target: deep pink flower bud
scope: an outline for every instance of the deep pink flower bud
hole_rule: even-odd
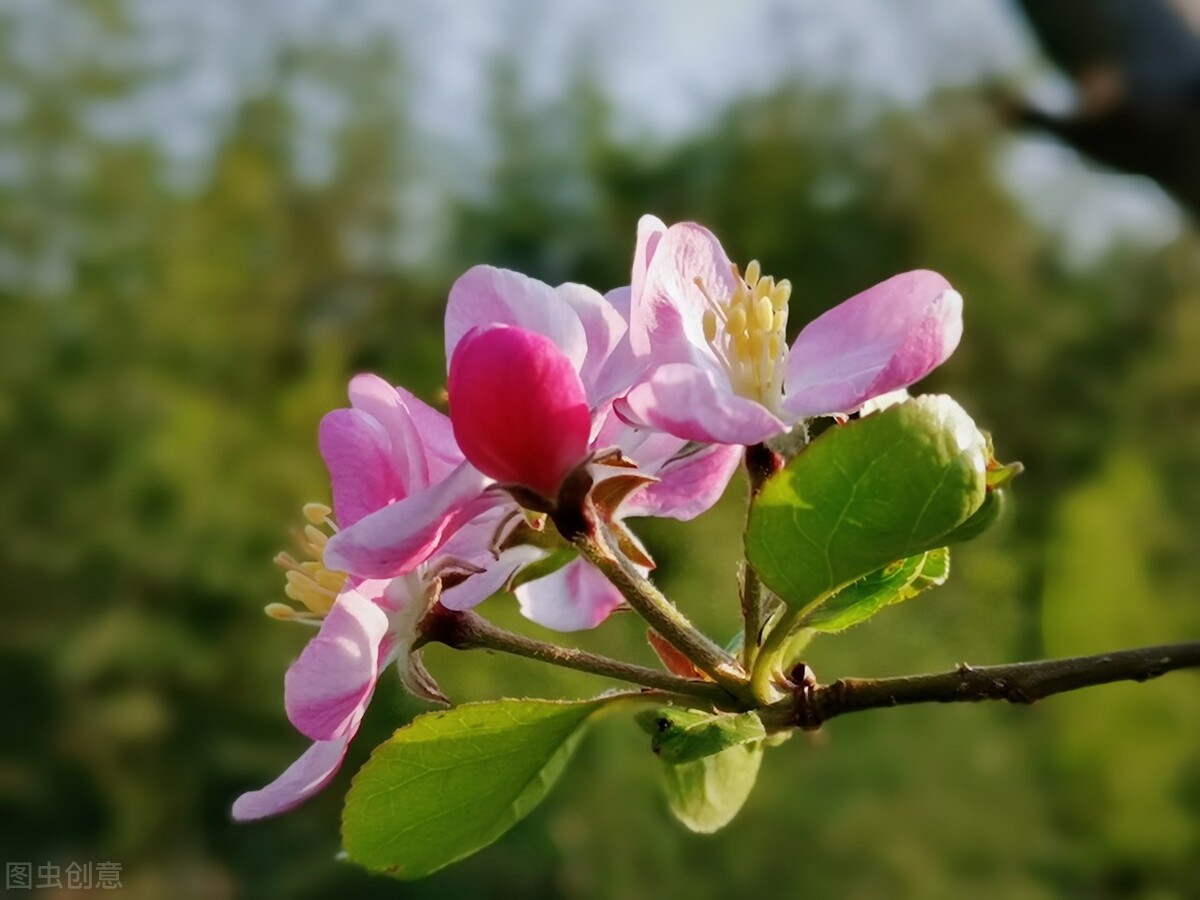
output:
[[[448,385],[453,429],[458,444],[467,460],[483,473],[502,483],[519,484],[553,500],[566,475],[587,456],[592,421],[585,389],[573,364],[547,336],[515,327],[496,325],[472,329],[457,345],[450,363]]]

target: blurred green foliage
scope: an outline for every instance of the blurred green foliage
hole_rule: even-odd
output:
[[[267,782],[305,746],[281,711],[282,672],[310,634],[261,615],[282,585],[270,562],[305,501],[328,497],[314,436],[321,413],[341,403],[349,375],[368,368],[435,399],[442,380],[440,309],[452,278],[476,261],[511,267],[550,281],[583,280],[603,290],[627,281],[635,222],[643,212],[702,221],[721,235],[732,257],[794,281],[797,324],[894,272],[917,266],[942,270],[967,298],[964,345],[925,387],[952,392],[995,436],[1000,457],[1027,463],[1006,525],[958,553],[949,585],[841,636],[817,639],[810,661],[820,676],[889,674],[1189,638],[1200,632],[1200,241],[1190,232],[1160,251],[1120,247],[1082,269],[1064,264],[1054,236],[1038,229],[999,183],[993,159],[1007,138],[968,96],[940,96],[921,109],[861,119],[849,98],[790,85],[723,111],[703,134],[653,148],[617,138],[602,91],[583,72],[563,108],[529,106],[512,68],[497,62],[490,108],[496,154],[486,191],[452,193],[438,251],[406,264],[393,248],[429,226],[392,200],[411,185],[414,135],[395,101],[405,71],[391,52],[295,46],[280,56],[273,79],[245,100],[198,185],[174,185],[158,147],[144,140],[101,138],[86,126],[89,107],[130,93],[149,73],[87,58],[25,66],[0,16],[0,87],[28,101],[0,130],[17,175],[0,178],[0,460],[4,620],[0,688],[8,722],[0,755],[0,843],[7,861],[120,860],[130,897],[537,896],[612,898],[778,894],[830,897],[1186,897],[1200,894],[1200,685],[1190,672],[1148,685],[1100,688],[1033,707],[913,708],[849,717],[767,754],[760,783],[737,822],[716,836],[688,835],[668,818],[644,735],[621,716],[600,723],[547,803],[494,847],[424,882],[398,885],[337,863],[339,807],[350,776],[376,742],[421,709],[390,683],[382,690],[342,775],[320,798],[280,820],[234,827],[227,809],[237,793]],[[645,523],[663,586],[703,625],[723,637],[736,631],[735,570],[741,487],[697,524]],[[432,648],[427,661],[452,697],[583,696],[607,684],[527,663]],[[292,158],[300,137],[286,87],[301,76],[327,86],[345,106],[329,177],[299,178]],[[580,645],[652,660],[633,616],[618,616]],[[118,38],[125,26],[114,4],[83,4],[77,13]],[[510,603],[490,610],[503,624],[522,628]]]

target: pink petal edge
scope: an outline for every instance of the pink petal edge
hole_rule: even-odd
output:
[[[504,496],[484,494],[492,481],[468,463],[463,463],[443,481],[424,491],[387,506],[334,535],[325,548],[324,561],[328,568],[374,578],[389,577],[410,572],[430,557],[459,527],[494,506],[509,501]]]
[[[636,386],[624,397],[614,402],[614,410],[627,422],[635,426],[643,425],[658,429],[686,440],[708,443],[748,445],[761,442],[786,430],[785,423],[759,403],[736,395],[728,384],[720,384],[713,373],[692,365],[677,363],[665,365],[653,371],[649,379]]]
[[[909,385],[922,378],[950,356],[962,335],[962,298],[939,273],[919,270],[897,275],[853,297],[823,314],[803,329],[792,346],[788,362],[783,407],[792,419],[818,415],[854,412],[865,400]]]
[[[497,324],[509,325],[544,335],[552,341],[571,362],[576,371],[581,370],[587,357],[587,338],[584,326],[574,309],[550,286],[519,273],[490,266],[479,265],[469,269],[452,286],[447,303],[444,334],[447,365],[453,359],[459,343],[466,334],[474,329]]]
[[[330,783],[341,766],[351,737],[345,736],[334,740],[315,742],[276,779],[261,789],[244,793],[236,799],[232,807],[232,817],[239,821],[252,821],[285,812],[299,805],[320,791]]]
[[[375,418],[361,410],[343,408],[331,411],[322,418],[319,428],[318,445],[330,476],[335,520],[343,527],[349,526],[403,495],[403,488],[393,464],[392,447],[388,434]]]
[[[685,456],[668,461],[658,472],[659,481],[643,488],[631,495],[620,507],[621,516],[640,516],[667,517],[686,522],[710,509],[721,497],[740,464],[743,450],[742,446],[717,444],[700,449]]]
[[[515,591],[523,616],[544,627],[561,632],[570,632],[593,628],[600,624],[625,601],[619,592],[598,570],[582,559],[576,559],[551,574],[520,586]]]
[[[319,632],[307,645],[285,675],[284,700],[289,719],[303,735],[318,741],[332,740],[355,732],[372,694],[378,675],[380,649],[389,628],[388,615],[372,601],[354,592],[343,592],[323,622]]]

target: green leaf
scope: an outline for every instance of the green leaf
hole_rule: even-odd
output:
[[[799,627],[825,632],[837,632],[865,621],[887,606],[914,598],[928,589],[944,584],[949,574],[949,549],[939,548],[920,555],[901,560],[849,585],[801,619]]]
[[[992,527],[1000,518],[1007,506],[1007,490],[988,488],[983,503],[974,514],[943,538],[943,542],[947,544],[964,543],[977,537]]]
[[[351,861],[407,879],[423,877],[491,844],[531,811],[550,790],[576,746],[585,721],[607,702],[602,700],[570,703],[535,700],[507,700],[463,705],[451,710],[422,715],[381,744],[354,780],[343,813],[343,842]]]
[[[666,797],[672,813],[681,823],[694,832],[705,833],[715,832],[731,821],[744,804],[755,784],[762,756],[762,742],[755,742],[731,747],[719,753],[682,764],[664,763]]]
[[[756,713],[726,714],[713,714],[688,709],[665,708],[640,714],[637,719],[652,736],[651,748],[665,762],[677,764],[691,762],[720,752],[730,747],[764,739],[767,733]]]
[[[944,545],[948,535],[980,509],[985,497],[986,441],[968,415],[950,397],[935,395],[915,398],[848,424],[827,430],[767,483],[752,507],[746,535],[746,554],[765,584],[793,610],[801,610],[889,564]]]

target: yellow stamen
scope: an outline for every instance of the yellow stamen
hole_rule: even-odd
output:
[[[329,520],[333,509],[323,504],[311,502],[304,505],[302,509],[304,517],[313,525],[320,525],[324,524]]]
[[[317,584],[330,591],[335,595],[340,591],[345,581],[345,575],[339,572],[333,572],[323,568],[314,578]]]
[[[777,283],[774,289],[771,293],[772,301],[776,310],[781,311],[786,310],[792,291],[792,286],[790,280],[784,279]]]
[[[315,582],[292,580],[290,578],[283,591],[287,597],[295,602],[302,604],[310,612],[320,615],[327,613],[332,607],[336,596],[319,587]]]
[[[756,301],[755,310],[755,323],[759,331],[769,333],[772,329],[772,325],[775,315],[775,311],[770,298],[764,295]]]
[[[286,570],[300,570],[301,564],[294,559],[291,555],[286,552],[280,552],[273,558],[273,562],[278,566]]]
[[[728,332],[733,335],[741,335],[747,331],[747,323],[748,319],[745,306],[739,305],[731,310],[725,327]]]
[[[304,534],[307,541],[310,546],[323,550],[328,541],[328,535],[318,529],[312,525],[306,525],[304,529]]]
[[[296,532],[296,541],[309,559],[299,561],[286,551],[275,555],[274,562],[285,571],[284,594],[300,608],[281,603],[272,603],[265,607],[266,614],[275,620],[318,623],[331,609],[346,580],[346,574],[326,568],[323,561],[323,554],[331,533],[337,530],[329,507],[317,502],[304,505],[303,513],[307,522],[302,531]]]
[[[714,297],[699,277],[694,281],[707,302],[701,323],[706,340],[728,372],[734,390],[741,395],[757,401],[777,412],[782,399],[782,382],[786,364],[785,328],[792,285],[786,279],[777,282],[770,276],[764,276],[757,260],[748,263],[743,277],[736,265],[731,266],[734,282],[732,293],[726,297]]]

